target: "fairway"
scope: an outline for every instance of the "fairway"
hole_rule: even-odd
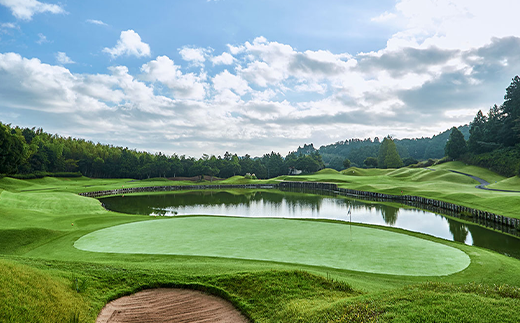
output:
[[[448,275],[465,269],[470,263],[470,258],[461,250],[438,243],[390,231],[340,223],[279,219],[196,216],[154,220],[120,225],[95,231],[80,238],[73,244],[77,248],[86,251],[112,253],[186,255],[258,260],[310,265],[374,273],[413,276],[435,276]]]

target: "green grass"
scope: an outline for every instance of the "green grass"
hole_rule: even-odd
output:
[[[10,261],[0,259],[0,322],[68,322],[75,316],[82,320],[91,315],[88,310],[88,305],[80,294],[74,291],[71,287],[71,281],[66,279],[54,276],[42,271]]]
[[[256,219],[225,217],[183,217],[171,219],[156,220],[120,225],[96,231],[82,237],[74,243],[76,248],[88,251],[114,253],[196,255],[201,256],[258,260],[299,264],[395,275],[427,276],[448,275],[465,269],[470,263],[469,257],[458,249],[441,244],[403,234],[372,228],[356,226],[350,228],[344,223],[333,223],[276,219]]]
[[[497,189],[508,190],[520,191],[520,177],[516,176],[514,177],[508,178],[501,181],[497,183],[491,183],[493,184],[486,186],[489,188]]]
[[[373,229],[366,232],[398,233],[407,237],[460,250],[469,256],[471,263],[464,270],[448,275],[427,277],[363,272],[307,263],[289,263],[285,261],[244,259],[198,255],[122,254],[83,251],[74,248],[74,243],[87,234],[124,224],[150,220],[150,217],[109,212],[103,209],[99,201],[74,195],[82,191],[137,186],[165,185],[163,180],[140,181],[75,178],[47,178],[26,181],[4,178],[0,180],[0,313],[0,321],[15,322],[69,322],[74,315],[79,314],[81,322],[94,322],[97,314],[108,301],[146,288],[157,287],[186,287],[204,290],[228,299],[255,322],[388,322],[480,322],[516,322],[519,310],[520,261],[487,250],[393,228]],[[365,187],[388,192],[399,192],[403,189],[428,195],[463,201],[474,207],[478,200],[484,205],[496,203],[499,210],[518,213],[518,194],[481,192],[473,188],[474,183],[466,177],[443,170],[374,170],[354,169],[354,174],[341,175],[328,172],[292,179],[334,181],[341,186],[350,188]],[[87,282],[82,291],[77,293],[72,283],[74,278]],[[316,222],[306,221],[314,226],[331,225],[333,221]],[[175,222],[183,218],[173,218],[154,222]],[[353,227],[353,233],[359,234],[360,229],[374,226]],[[308,231],[302,231],[304,239],[312,236]],[[243,183],[244,179],[234,177],[231,181]],[[333,224],[345,228],[349,226]]]
[[[437,170],[454,170],[472,175],[483,179],[490,183],[498,182],[504,180],[505,177],[491,171],[487,169],[477,166],[467,165],[461,162],[449,162],[438,165],[430,167]]]

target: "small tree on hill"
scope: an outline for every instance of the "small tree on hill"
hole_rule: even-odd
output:
[[[351,167],[351,162],[348,158],[344,160],[343,163],[344,168],[347,169]]]
[[[365,166],[370,168],[374,168],[378,166],[378,162],[377,158],[373,157],[367,157],[363,162]]]
[[[457,159],[465,153],[467,152],[467,145],[463,135],[456,127],[453,127],[449,138],[446,144],[445,149],[445,156],[448,156],[450,158]]]
[[[403,166],[403,163],[400,157],[395,144],[391,137],[387,135],[384,139],[380,147],[377,161],[379,168],[398,168]]]

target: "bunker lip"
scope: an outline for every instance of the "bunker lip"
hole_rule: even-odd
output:
[[[77,249],[94,252],[138,254],[152,254],[215,257],[287,263],[391,275],[412,276],[445,276],[459,272],[468,267],[471,261],[468,255],[460,249],[436,242],[401,233],[375,228],[327,222],[278,219],[199,216],[164,219],[158,219],[119,225],[92,232],[78,239],[74,245]]]
[[[122,297],[107,304],[98,315],[96,323],[107,323],[126,322],[130,323],[153,322],[216,322],[245,323],[249,322],[245,317],[228,302],[216,296],[208,295],[198,291],[181,289],[165,288],[145,290],[132,295]]]

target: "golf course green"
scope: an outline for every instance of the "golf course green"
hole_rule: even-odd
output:
[[[431,276],[448,275],[465,269],[470,263],[470,258],[461,250],[438,243],[403,234],[372,228],[356,226],[349,228],[347,224],[279,219],[269,219],[226,217],[180,217],[182,218],[162,219],[120,225],[92,232],[82,237],[74,243],[75,247],[82,250],[108,253],[163,254],[248,259],[291,263],[384,274],[419,276]]]

